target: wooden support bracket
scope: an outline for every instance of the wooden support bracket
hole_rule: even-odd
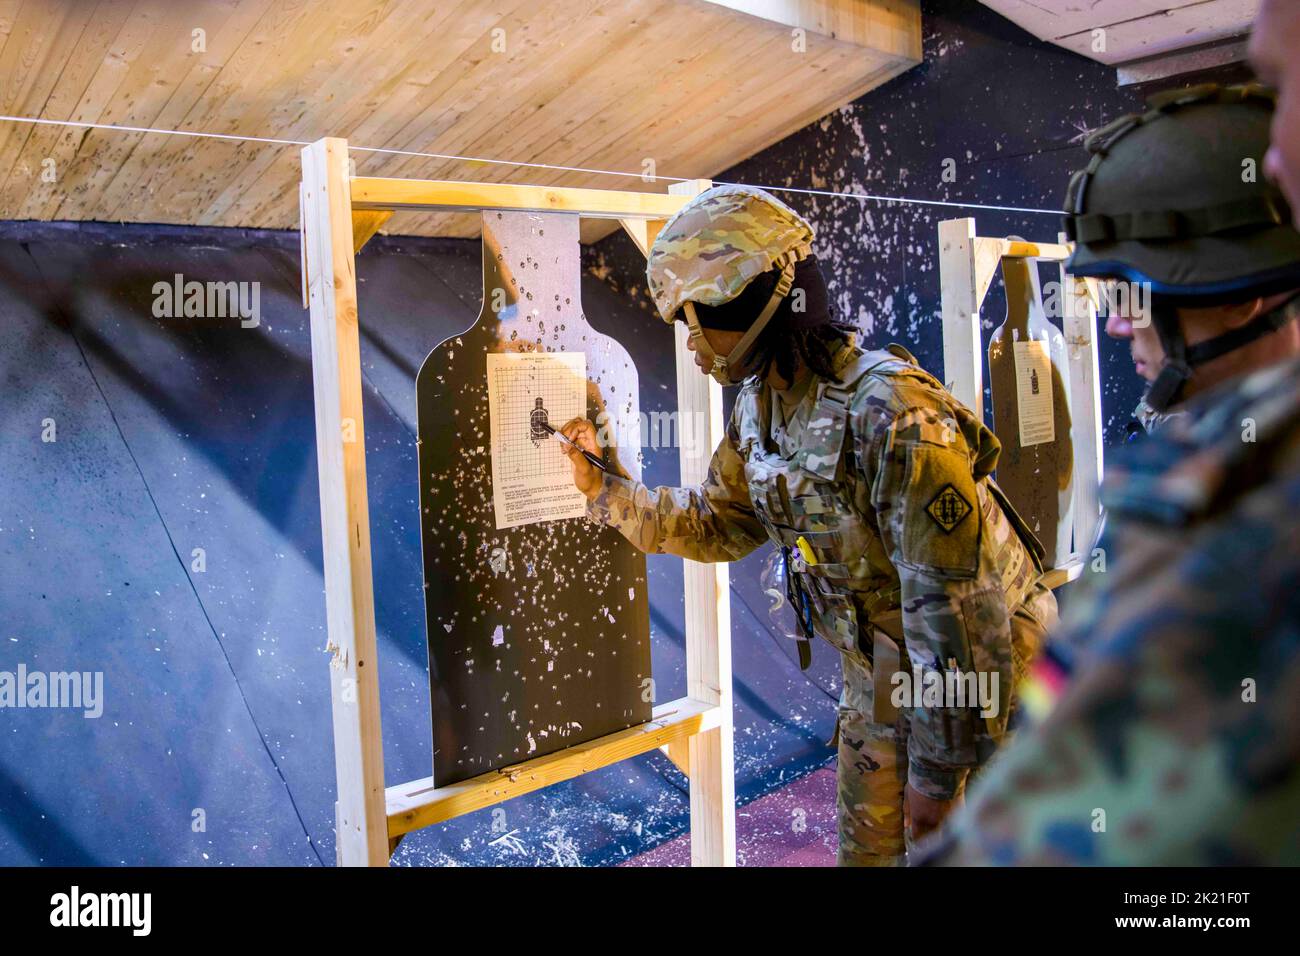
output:
[[[359,253],[364,246],[392,216],[393,212],[389,210],[354,210],[352,214],[354,254]]]

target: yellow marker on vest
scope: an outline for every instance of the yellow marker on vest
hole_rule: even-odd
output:
[[[811,566],[818,563],[812,548],[806,540],[800,535],[796,541],[797,546],[806,563]]]

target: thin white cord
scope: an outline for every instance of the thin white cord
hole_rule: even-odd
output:
[[[636,178],[648,181],[685,182],[689,179],[631,172],[465,156],[373,147],[349,145],[349,150],[364,152],[559,171]],[[123,132],[146,133],[257,143],[284,146],[309,146],[311,142],[305,141],[106,124],[4,115],[0,115],[0,121]],[[1061,210],[922,199],[766,185],[752,187],[772,192],[787,192],[831,198],[919,205],[1060,216]],[[714,181],[716,185],[753,186],[749,184]]]
[[[308,141],[286,140],[228,134],[220,134],[115,125],[73,121],[65,121],[40,118],[0,115],[0,121],[23,122],[41,125],[46,125],[127,132],[148,133],[228,140],[257,142],[280,145],[297,145],[302,146],[311,145]]]
[[[763,190],[789,192],[826,197],[948,207],[955,207],[1059,216],[1064,215],[1061,210],[968,203],[951,201],[928,200],[859,193],[839,192],[792,187],[772,186],[759,186]],[[714,181],[716,185],[748,185],[746,184]]]

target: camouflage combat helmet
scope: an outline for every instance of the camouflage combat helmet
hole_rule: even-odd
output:
[[[1152,97],[1147,113],[1124,116],[1090,135],[1085,144],[1092,157],[1087,167],[1073,176],[1066,197],[1065,234],[1077,244],[1066,269],[1075,276],[1115,279],[1144,284],[1151,292],[1152,317],[1166,354],[1166,364],[1147,396],[1148,403],[1161,412],[1176,401],[1192,368],[1282,326],[1289,314],[1276,309],[1245,328],[1188,348],[1177,318],[1177,305],[1205,306],[1246,301],[1300,288],[1300,234],[1292,227],[1292,214],[1281,191],[1261,175],[1276,98],[1262,87],[1206,85]]]
[[[732,369],[739,367],[791,288],[796,263],[810,254],[814,228],[793,210],[763,190],[750,186],[725,185],[714,187],[694,197],[662,227],[648,255],[647,278],[650,293],[663,319],[671,324],[682,312],[697,350],[712,365],[711,374],[723,384],[733,384]],[[736,298],[754,278],[775,268],[783,272],[768,302],[728,357],[715,355],[703,335],[693,304],[720,306]]]

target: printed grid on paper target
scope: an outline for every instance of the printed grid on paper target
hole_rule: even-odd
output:
[[[569,475],[571,467],[563,452],[562,443],[545,433],[534,440],[532,422],[537,398],[541,397],[548,424],[557,429],[584,412],[571,398],[573,372],[563,368],[513,368],[507,365],[495,368],[495,389],[500,398],[500,449],[496,463],[503,477]]]

